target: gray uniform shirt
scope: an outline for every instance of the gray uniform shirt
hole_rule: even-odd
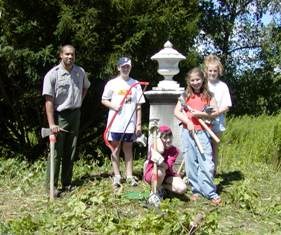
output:
[[[80,108],[82,104],[82,96],[83,88],[89,89],[90,83],[83,68],[76,65],[74,65],[70,73],[64,68],[62,64],[59,64],[51,69],[45,76],[44,79],[42,95],[48,95],[54,98],[54,107],[56,111],[62,111],[67,109],[71,109]]]

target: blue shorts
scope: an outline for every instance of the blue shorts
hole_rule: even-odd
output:
[[[108,140],[113,141],[131,142],[134,142],[136,138],[136,135],[133,133],[124,133],[110,132],[109,135]]]

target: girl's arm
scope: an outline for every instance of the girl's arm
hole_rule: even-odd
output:
[[[120,107],[118,107],[114,105],[113,104],[110,100],[102,99],[101,103],[105,106],[110,109],[112,109],[117,112],[120,111]]]
[[[187,125],[189,131],[190,130],[194,130],[194,126],[192,122],[188,117],[182,110],[182,106],[180,102],[181,101],[178,101],[174,110],[174,114],[177,119],[183,123]]]
[[[157,137],[157,151],[161,154],[165,153],[164,152],[164,145],[160,137]]]
[[[225,107],[224,107],[218,110],[216,114],[217,114],[218,117],[220,115],[226,113],[229,111],[229,107],[227,106]]]
[[[219,115],[218,113],[218,109],[216,101],[214,97],[212,97],[210,101],[210,105],[213,109],[211,113],[206,113],[208,112],[202,111],[194,110],[192,113],[193,116],[199,118],[208,119],[212,119]]]

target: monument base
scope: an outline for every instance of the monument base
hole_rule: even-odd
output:
[[[159,125],[168,125],[172,129],[173,135],[173,144],[181,151],[181,128],[178,120],[174,115],[174,109],[180,95],[184,92],[184,88],[178,87],[180,88],[172,90],[162,89],[158,87],[144,93],[146,98],[149,100],[150,107],[149,112],[149,120],[155,119],[159,119]],[[176,168],[178,169],[182,161],[182,155],[181,152],[176,162]],[[151,138],[149,135],[149,139]]]

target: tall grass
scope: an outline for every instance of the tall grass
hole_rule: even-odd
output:
[[[262,162],[272,164],[279,169],[281,164],[281,114],[273,116],[262,115],[257,117],[250,116],[246,116],[235,118],[229,119],[227,125],[228,129],[224,134],[222,138],[222,143],[220,147],[220,154],[222,157],[227,156],[227,159],[232,158],[232,161],[237,161],[243,164],[254,164],[255,162],[260,163]]]

